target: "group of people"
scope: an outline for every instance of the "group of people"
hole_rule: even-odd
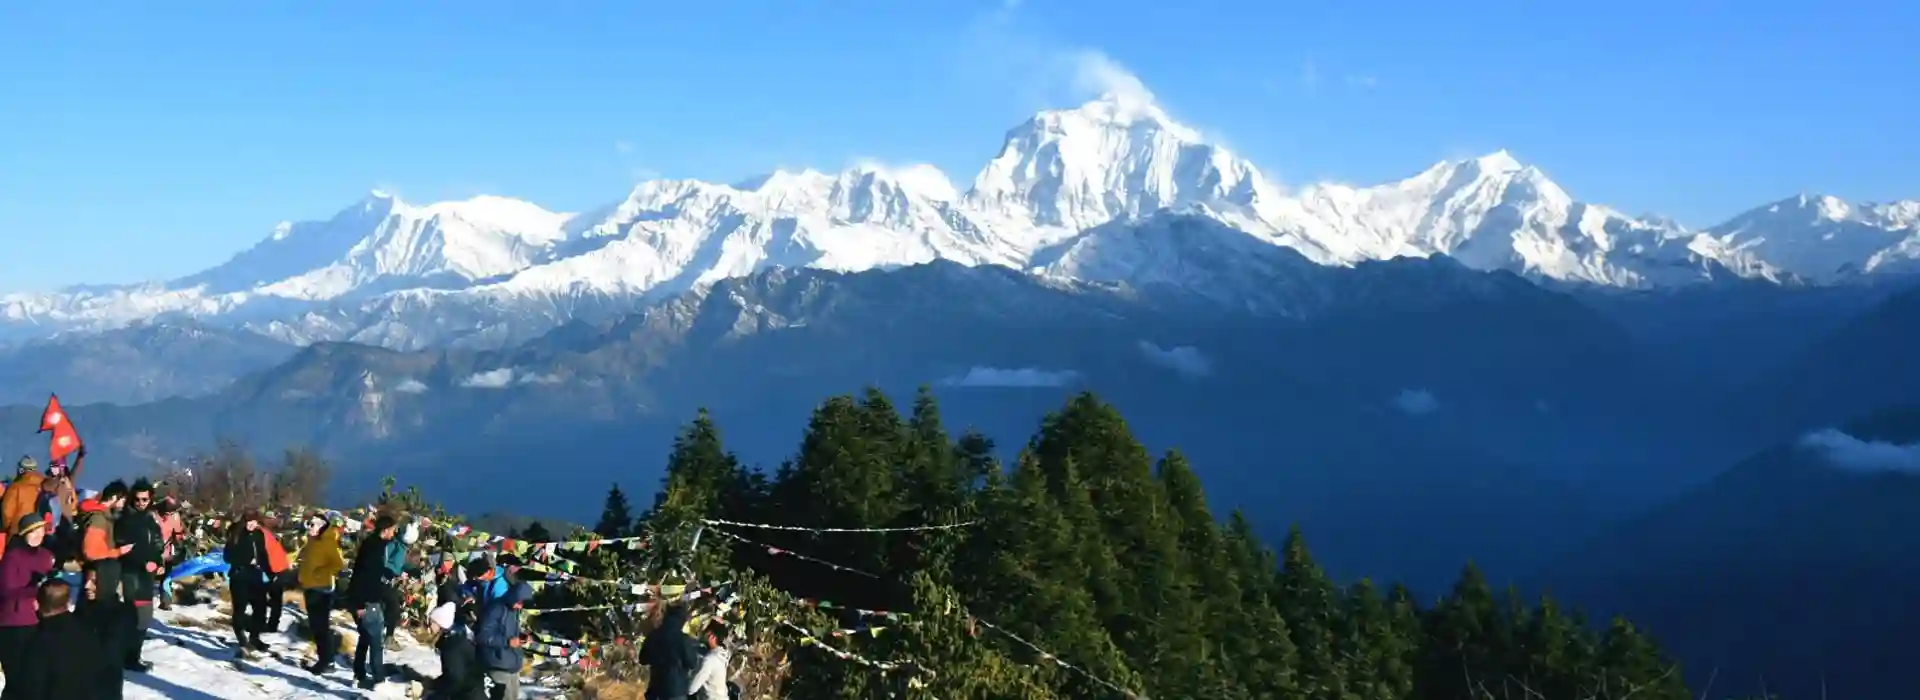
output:
[[[0,672],[7,676],[0,700],[120,698],[125,674],[150,671],[141,653],[162,579],[182,533],[177,510],[155,501],[152,483],[113,481],[96,495],[82,499],[63,463],[55,461],[43,477],[33,459],[23,457],[0,499],[0,518],[6,542],[0,553]],[[65,571],[67,562],[79,562],[78,577],[70,577]]]
[[[157,601],[163,610],[172,606],[166,572],[187,553],[179,504],[156,497],[153,483],[113,481],[95,495],[73,488],[73,470],[56,460],[43,476],[32,458],[22,458],[0,501],[0,646],[1,700],[120,699],[126,674],[151,671],[141,652]],[[350,612],[358,638],[352,660],[353,678],[360,689],[373,690],[389,678],[384,651],[401,622],[400,579],[409,575],[408,548],[414,538],[393,516],[382,513],[360,537],[351,559],[344,555],[345,519],[336,512],[307,517],[304,542],[292,557],[274,532],[279,523],[260,511],[247,511],[228,527],[220,556],[226,562],[235,650],[240,660],[271,649],[260,636],[280,628],[287,585],[297,585],[317,659],[306,669],[319,676],[334,669],[339,645],[331,620],[335,609]],[[435,645],[443,671],[429,686],[426,698],[442,700],[517,700],[528,635],[521,614],[534,595],[515,554],[494,557],[476,556],[461,566],[450,556],[436,563],[437,597],[428,619],[439,634]],[[649,700],[727,700],[738,696],[738,687],[731,683],[724,628],[712,625],[697,642],[685,632],[690,614],[685,601],[668,606],[658,629],[646,636],[639,658],[650,667]],[[79,564],[78,576],[63,570],[71,561]],[[336,583],[342,574],[349,577],[343,591]]]
[[[691,612],[685,601],[667,606],[660,625],[643,640],[638,659],[650,668],[646,700],[738,700],[741,688],[729,680],[731,655],[725,642],[728,638],[725,626],[716,621],[707,625],[697,642],[685,633]]]

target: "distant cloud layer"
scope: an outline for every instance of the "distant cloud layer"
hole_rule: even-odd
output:
[[[1153,343],[1143,340],[1138,343],[1138,348],[1149,361],[1174,370],[1187,376],[1198,377],[1209,376],[1212,372],[1210,361],[1199,349],[1189,346],[1181,346],[1170,348],[1163,348]]]
[[[1414,416],[1428,415],[1439,410],[1440,404],[1435,394],[1425,389],[1404,389],[1394,397],[1393,402],[1394,407],[1406,414]]]
[[[524,373],[510,367],[475,373],[460,381],[459,386],[467,388],[486,389],[500,389],[515,385],[549,385],[561,383],[561,378],[556,375],[526,372]]]
[[[416,379],[409,378],[401,382],[395,386],[394,391],[407,394],[420,394],[424,393],[428,390],[428,386]]]
[[[1836,429],[1826,429],[1804,435],[1798,443],[1802,448],[1821,452],[1832,466],[1850,471],[1920,473],[1920,444],[1901,445],[1879,441],[1864,441]]]
[[[973,367],[963,376],[941,381],[943,385],[961,387],[1004,387],[1015,388],[1063,386],[1077,379],[1078,373],[1070,370],[1052,371],[1034,368],[1009,369],[986,367]]]

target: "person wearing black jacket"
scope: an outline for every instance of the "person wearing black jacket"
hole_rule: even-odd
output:
[[[114,527],[116,544],[133,547],[120,558],[122,593],[132,606],[132,628],[126,637],[128,641],[124,665],[126,670],[138,673],[148,672],[152,666],[142,661],[142,649],[153,615],[153,605],[164,552],[164,544],[159,524],[152,510],[153,487],[146,479],[140,479],[130,488],[129,507],[123,510]]]
[[[691,675],[697,670],[701,660],[701,654],[694,640],[684,632],[691,614],[689,605],[684,601],[676,601],[667,607],[660,626],[646,636],[639,651],[639,661],[649,667],[649,679],[645,696],[646,700],[683,700],[689,696]]]
[[[441,633],[435,645],[441,665],[441,673],[427,689],[423,700],[487,700],[485,671],[479,664],[474,643],[466,626],[458,623],[455,616],[456,602],[446,602],[437,606],[428,619]]]
[[[382,514],[376,518],[372,531],[363,536],[354,557],[348,588],[348,607],[356,618],[358,636],[354,658],[354,676],[361,688],[371,690],[387,677],[384,661],[385,603],[392,588],[391,575],[386,564],[387,548],[397,534],[396,521],[391,515]]]
[[[118,673],[100,666],[119,666],[103,646],[99,637],[68,609],[73,594],[68,583],[52,578],[37,588],[38,621],[31,646],[40,652],[33,663],[7,675],[7,695],[25,700],[52,700],[89,699],[120,696]],[[102,687],[112,682],[115,688]]]
[[[98,655],[87,664],[99,677],[99,690],[95,697],[107,700],[121,699],[124,679],[123,663],[126,644],[131,643],[126,634],[132,629],[130,619],[133,614],[131,608],[123,602],[109,600],[110,591],[117,586],[117,582],[110,583],[98,569],[83,572],[85,590],[83,604],[76,607],[75,613],[84,627],[92,631],[98,642]]]
[[[233,631],[236,636],[237,657],[244,659],[250,657],[250,650],[264,652],[270,649],[259,637],[266,628],[267,602],[267,552],[259,516],[256,512],[249,511],[230,527],[223,555],[229,567],[228,573]]]

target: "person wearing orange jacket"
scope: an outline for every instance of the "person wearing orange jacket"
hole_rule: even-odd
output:
[[[42,489],[44,478],[39,472],[39,464],[29,456],[23,456],[17,463],[16,476],[0,497],[0,522],[9,523],[16,523],[26,516],[39,511],[43,508]]]
[[[266,627],[267,631],[278,631],[281,625],[285,604],[286,576],[291,569],[290,561],[286,550],[273,531],[278,524],[277,520],[270,517],[264,517],[261,529],[266,556],[266,571],[268,578],[265,584],[266,588],[268,617]]]

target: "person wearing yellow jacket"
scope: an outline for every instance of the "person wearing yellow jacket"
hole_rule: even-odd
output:
[[[317,675],[323,674],[332,669],[338,646],[331,628],[331,616],[335,602],[335,580],[346,565],[340,546],[340,529],[322,515],[314,515],[306,522],[308,539],[296,555],[298,584],[303,591],[303,606],[307,614],[317,659],[307,670]]]

